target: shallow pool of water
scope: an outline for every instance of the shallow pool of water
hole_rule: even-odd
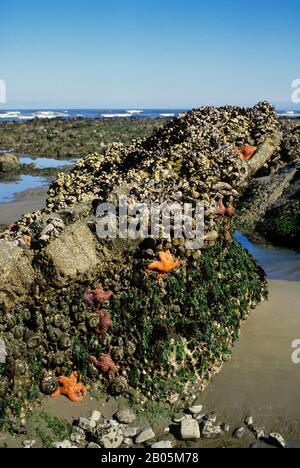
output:
[[[265,270],[269,279],[285,280],[290,281],[300,281],[300,252],[267,244],[254,244],[245,236],[238,232],[236,236],[237,241],[245,248],[249,251],[249,252]]]
[[[4,203],[11,202],[15,197],[18,194],[29,189],[45,187],[48,187],[49,183],[49,179],[42,177],[33,176],[27,175],[22,175],[15,180],[8,182],[0,182],[0,203]]]
[[[76,162],[76,160],[59,160],[52,158],[35,158],[28,156],[23,156],[19,158],[22,165],[23,164],[35,164],[38,169],[53,168],[61,168],[67,166],[74,165]]]

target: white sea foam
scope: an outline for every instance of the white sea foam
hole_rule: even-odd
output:
[[[162,117],[168,118],[171,117],[175,117],[175,114],[173,113],[160,113],[162,114],[158,114]]]
[[[19,117],[21,114],[21,112],[15,111],[12,112],[10,111],[3,113],[0,114],[0,118],[5,119],[15,118],[19,118]]]
[[[295,118],[300,117],[300,113],[299,112],[291,111],[288,111],[284,112],[279,112],[277,115],[280,117],[286,117]]]
[[[18,116],[18,119],[23,120],[31,120],[35,118],[35,115],[34,114],[24,115],[26,114]]]
[[[129,114],[133,114],[131,115],[136,114],[141,114],[145,111],[141,110],[127,110],[128,115]]]
[[[124,113],[120,114],[102,114],[100,115],[104,118],[120,118],[131,117],[132,114],[127,114],[129,113],[123,114]]]
[[[46,111],[39,111],[34,114],[36,118],[43,119],[51,119],[59,117],[64,117],[66,116],[66,112],[62,112]]]

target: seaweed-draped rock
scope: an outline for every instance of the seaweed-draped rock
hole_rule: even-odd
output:
[[[251,109],[230,107],[194,110],[171,122],[148,138],[126,146],[117,143],[106,147],[100,154],[93,154],[78,162],[70,174],[60,174],[51,186],[45,212],[25,216],[1,237],[7,241],[23,245],[24,235],[31,239],[30,252],[38,279],[31,287],[31,293],[21,306],[16,305],[11,315],[1,317],[0,337],[6,341],[8,350],[8,364],[2,387],[8,396],[8,372],[14,372],[12,362],[19,358],[23,374],[30,376],[31,386],[23,386],[24,399],[34,396],[33,387],[42,381],[42,388],[52,387],[58,375],[79,371],[83,380],[107,386],[113,394],[125,394],[136,390],[140,396],[153,399],[168,399],[173,402],[187,398],[196,389],[204,388],[212,375],[219,371],[239,333],[241,323],[266,293],[265,275],[248,253],[234,241],[232,220],[241,189],[246,186],[255,172],[268,162],[280,144],[281,136],[275,111],[268,103],[261,103]],[[96,234],[96,208],[99,202],[115,203],[122,194],[127,196],[129,202],[204,203],[205,242],[202,249],[195,250],[188,247],[184,239],[177,239],[172,231],[168,239],[142,239],[135,241],[116,239],[98,240]],[[161,253],[169,250],[176,266],[158,282],[155,273],[148,274]],[[246,145],[257,146],[257,151],[250,161],[242,161],[241,150]],[[87,251],[80,242],[87,238]],[[9,399],[5,407],[13,404]]]

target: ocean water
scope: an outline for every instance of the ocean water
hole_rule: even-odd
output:
[[[74,165],[77,161],[78,160],[59,160],[46,157],[35,157],[37,158],[30,156],[23,156],[19,158],[21,164],[27,164],[25,165],[35,164],[35,166],[39,169],[58,168],[62,168],[66,166]]]
[[[88,119],[103,118],[126,118],[130,119],[143,118],[147,118],[151,119],[158,118],[172,118],[177,117],[182,113],[187,111],[183,109],[169,110],[171,109],[148,109],[144,110],[140,109],[81,109],[69,109],[67,110],[6,110],[0,111],[0,121],[23,121],[35,119],[57,119],[80,118]]]
[[[27,121],[35,119],[57,119],[80,118],[88,119],[103,118],[126,118],[130,119],[143,118],[155,119],[156,118],[172,118],[177,117],[186,112],[188,109],[77,109],[57,110],[42,109],[38,110],[0,110],[0,121]],[[278,115],[293,118],[300,118],[300,110],[278,109]]]
[[[300,281],[300,252],[293,250],[276,246],[269,244],[255,244],[239,232],[236,235],[236,240],[256,259],[258,263],[265,271],[269,279],[293,281]]]

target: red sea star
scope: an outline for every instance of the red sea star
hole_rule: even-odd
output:
[[[85,292],[84,296],[84,300],[87,307],[92,307],[94,303],[95,304],[99,305],[100,304],[107,301],[112,297],[113,293],[112,291],[107,291],[105,292],[101,286],[100,286],[95,289],[96,290],[89,289]]]
[[[98,328],[96,328],[96,333],[101,335],[104,336],[106,335],[109,329],[113,327],[113,322],[112,322],[110,314],[108,310],[104,309],[105,310],[100,310],[98,311],[100,319],[100,323]]]
[[[231,224],[231,220],[234,216],[235,212],[235,208],[231,205],[230,205],[226,208],[224,205],[223,200],[220,198],[218,202],[218,211],[216,214],[216,218],[220,218],[224,217],[229,218],[229,222],[226,225],[226,241],[230,243],[231,238],[230,231]]]
[[[91,359],[94,365],[99,368],[102,373],[107,374],[113,374],[117,372],[118,368],[116,364],[113,361],[109,353],[108,355],[102,355],[100,359],[98,361],[95,357],[91,357]]]

